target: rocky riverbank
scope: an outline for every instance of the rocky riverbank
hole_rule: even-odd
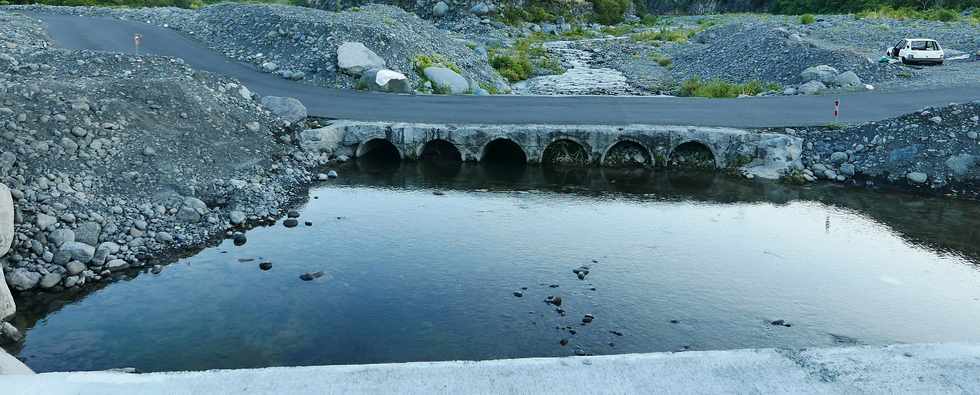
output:
[[[784,133],[803,137],[803,163],[807,166],[803,171],[786,175],[789,180],[802,183],[823,180],[861,186],[894,186],[970,198],[980,198],[980,101],[926,109],[893,119],[845,127],[794,129],[783,129]]]
[[[315,176],[309,169],[320,163],[296,152],[292,136],[306,114],[300,103],[282,98],[258,97],[236,81],[191,69],[172,58],[53,49],[38,21],[0,10],[0,181],[10,187],[14,202],[14,240],[10,251],[2,260],[7,283],[15,293],[62,290],[110,280],[127,269],[151,268],[176,252],[201,246],[218,235],[233,235],[249,223],[277,215]]]

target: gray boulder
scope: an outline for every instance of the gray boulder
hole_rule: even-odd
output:
[[[339,68],[345,72],[352,75],[357,76],[370,69],[386,67],[386,61],[359,42],[344,42],[339,47],[337,51],[337,63]]]
[[[102,228],[100,224],[96,222],[91,221],[80,224],[75,230],[75,240],[90,245],[98,245]]]
[[[803,84],[799,87],[799,92],[808,95],[812,95],[817,94],[827,89],[825,84],[819,81],[810,81]]]
[[[300,133],[300,147],[307,151],[333,153],[339,149],[346,135],[346,128],[343,127],[343,121],[339,124],[333,124],[317,129],[307,129]]]
[[[434,5],[432,10],[433,16],[439,18],[443,17],[448,14],[449,9],[449,5],[442,1],[440,1]]]
[[[296,123],[306,118],[308,114],[305,106],[299,100],[289,97],[266,96],[261,98],[261,104],[275,114],[284,120],[290,123]]]
[[[0,257],[4,256],[10,248],[14,235],[14,208],[11,194],[9,190],[4,184],[0,184]]]
[[[432,82],[434,89],[436,93],[451,94],[466,94],[469,90],[469,82],[462,76],[449,68],[437,66],[424,68],[423,73],[428,80]]]
[[[911,172],[907,174],[907,179],[911,182],[915,184],[922,184],[926,182],[929,176],[925,173],[919,172]]]
[[[42,277],[39,283],[40,288],[44,289],[48,289],[53,287],[61,282],[62,278],[61,274],[55,273],[48,273]]]
[[[104,242],[99,244],[91,262],[91,266],[100,266],[104,264],[109,256],[118,252],[121,248],[119,245],[113,242]]]
[[[61,265],[64,265],[73,260],[76,260],[83,263],[87,263],[91,261],[95,254],[96,248],[90,245],[74,241],[70,241],[63,244],[59,250],[55,254],[54,259],[54,263]]]
[[[388,69],[371,69],[364,72],[361,76],[357,85],[358,89],[383,92],[396,93],[411,93],[412,89],[407,78],[404,74]]]
[[[478,16],[483,16],[487,15],[491,13],[491,8],[485,3],[481,2],[471,7],[470,12]]]
[[[848,71],[838,75],[835,79],[835,84],[841,87],[850,88],[855,88],[863,86],[863,82],[857,74],[852,71]]]
[[[36,272],[32,272],[22,268],[19,268],[12,271],[7,279],[7,283],[14,289],[18,291],[25,291],[35,288],[40,281],[42,275]]]
[[[80,273],[87,269],[86,265],[78,261],[70,261],[66,266],[66,268],[71,275],[75,275]]]
[[[977,178],[980,174],[980,157],[968,154],[961,154],[950,157],[946,160],[945,164],[950,171],[954,178],[958,179],[973,178]]]
[[[819,81],[825,84],[831,84],[835,83],[837,75],[839,74],[838,70],[828,65],[819,65],[817,66],[809,67],[799,74],[803,81]]]
[[[35,223],[38,228],[42,230],[48,228],[48,227],[57,223],[57,218],[43,213],[38,213],[36,216]]]

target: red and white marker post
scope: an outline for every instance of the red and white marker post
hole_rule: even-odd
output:
[[[835,121],[836,122],[837,122],[839,115],[840,100],[839,99],[835,99],[834,104],[834,109],[833,113]]]
[[[142,42],[142,35],[138,33],[136,33],[133,37],[134,44],[135,48],[135,51],[138,56],[139,53],[139,49]]]

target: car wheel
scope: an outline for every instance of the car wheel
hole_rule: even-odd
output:
[[[901,57],[901,61],[902,63],[907,65],[908,63],[909,65],[909,61],[904,57]]]

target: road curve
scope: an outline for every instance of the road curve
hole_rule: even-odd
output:
[[[323,88],[285,80],[275,76],[259,72],[255,67],[232,60],[173,30],[138,22],[106,18],[37,14],[29,14],[45,23],[50,37],[62,48],[133,53],[133,34],[142,34],[141,53],[180,57],[193,67],[237,78],[252,90],[261,95],[296,97],[306,105],[311,115],[341,119],[376,121],[466,123],[484,123],[607,124],[655,124],[748,127],[815,126],[833,122],[833,100],[839,96],[841,102],[840,123],[855,123],[890,118],[929,106],[980,99],[980,87],[972,86],[904,92],[863,92],[832,96],[803,96],[726,99],[594,96],[482,96],[398,95]]]

